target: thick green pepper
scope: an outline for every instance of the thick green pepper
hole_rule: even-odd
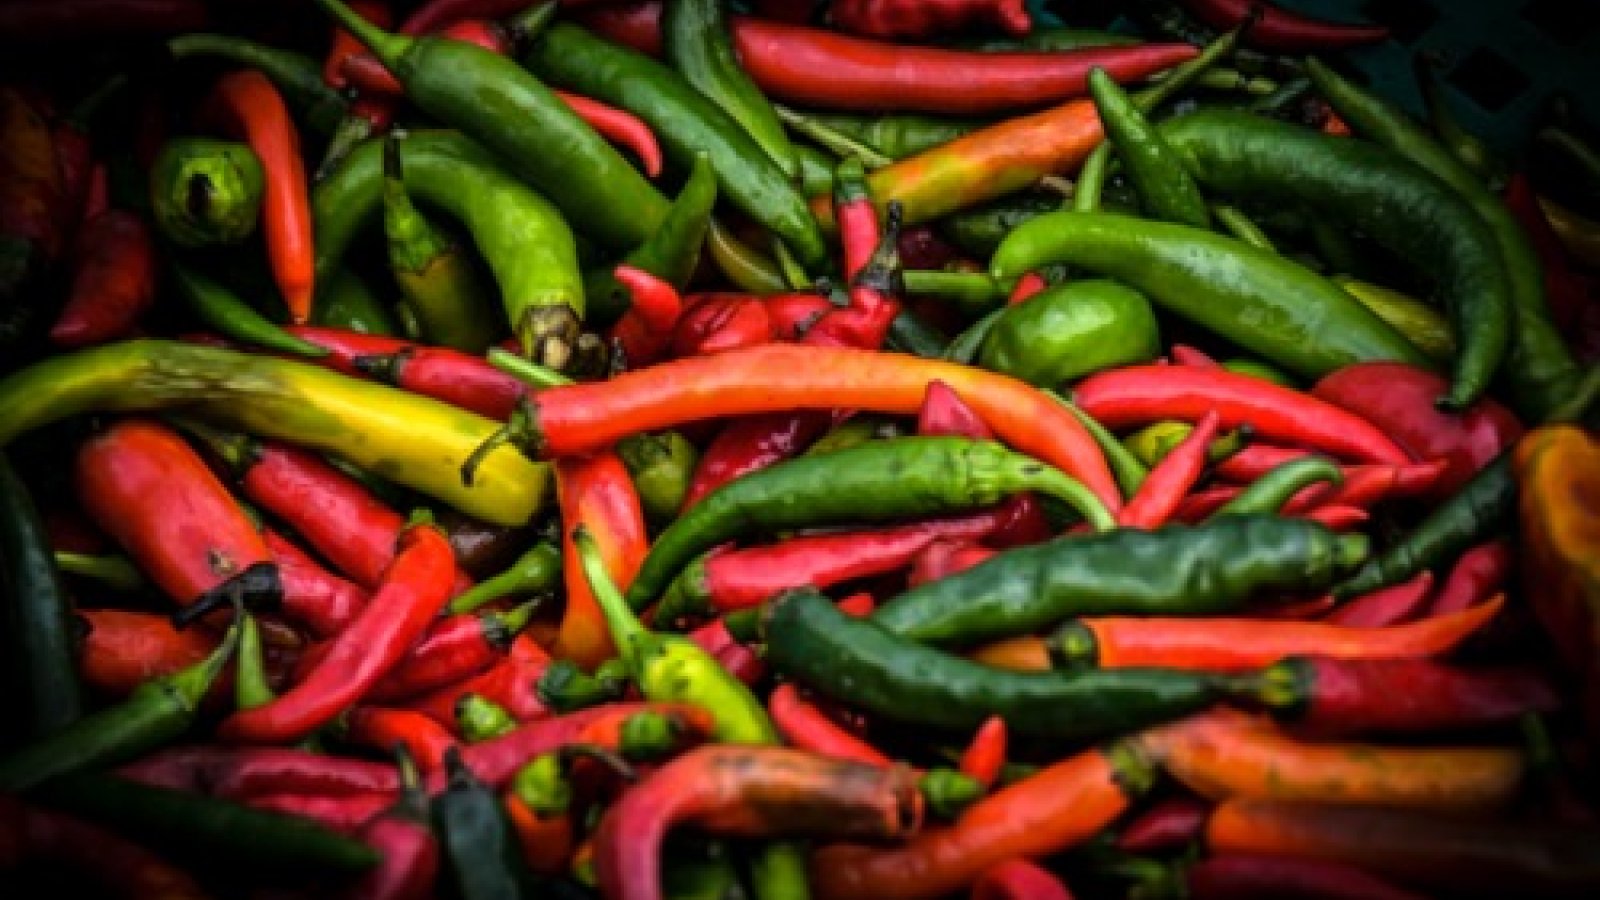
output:
[[[997,714],[1015,734],[1065,741],[1084,741],[1125,734],[1189,714],[1243,692],[1244,679],[1157,669],[1027,673],[992,668],[898,636],[872,621],[847,615],[814,589],[802,589],[782,594],[771,603],[762,622],[767,662],[778,672],[827,696],[887,721],[969,732]]]
[[[1156,222],[1108,213],[1061,212],[1039,217],[1014,230],[991,260],[991,274],[1006,283],[1046,263],[1067,263],[1119,279],[1171,310],[1294,372],[1313,379],[1353,362],[1378,359],[1396,360],[1427,368],[1429,361],[1397,332],[1330,282],[1298,264],[1230,238],[1176,224]]]
[[[550,90],[512,60],[472,44],[440,37],[409,38],[381,31],[337,0],[316,1],[368,47],[406,88],[407,98],[429,115],[467,133],[501,156],[507,166],[548,196],[590,236],[616,249],[631,248],[647,239],[665,216],[668,203],[642,175]]]
[[[1111,280],[1081,280],[1050,287],[1022,303],[1006,307],[984,340],[977,362],[985,368],[1001,372],[1041,387],[1052,388],[1106,368],[1151,361],[1162,353],[1157,321],[1148,300],[1138,292]]]
[[[1386,149],[1239,112],[1220,110],[1203,110],[1164,124],[1160,130],[1203,184],[1222,192],[1282,203],[1304,204],[1314,215],[1330,217],[1348,229],[1359,230],[1434,280],[1456,328],[1460,348],[1450,392],[1439,401],[1450,408],[1461,409],[1485,391],[1507,352],[1511,312],[1510,283],[1493,234],[1462,197],[1438,179]]]
[[[700,153],[695,159],[690,174],[658,229],[621,261],[625,264],[646,271],[682,290],[687,286],[698,265],[711,223],[710,217],[718,196],[716,176],[706,155]],[[613,266],[606,266],[585,273],[584,291],[593,316],[602,321],[613,321],[629,307],[629,296],[616,279]]]
[[[1104,70],[1098,68],[1090,72],[1089,86],[1109,143],[1115,150],[1146,212],[1155,218],[1201,228],[1210,227],[1210,220],[1205,199],[1193,177],[1188,173],[1172,148],[1143,112]]]
[[[662,38],[666,59],[693,87],[713,102],[739,124],[790,179],[794,178],[798,171],[794,150],[772,105],[741,66],[732,45],[726,13],[721,0],[669,0],[664,5],[661,21]]]
[[[1171,525],[1155,531],[1124,529],[1097,535],[1070,536],[1005,552],[963,572],[921,585],[880,605],[870,619],[891,634],[940,646],[960,646],[1040,631],[1073,616],[1104,614],[1157,615],[1201,615],[1233,612],[1260,598],[1323,591],[1340,575],[1365,559],[1366,538],[1359,536],[1342,537],[1311,521],[1256,516],[1227,518],[1195,526]]]
[[[1067,501],[1099,531],[1114,527],[1110,514],[1087,488],[1062,472],[994,442],[948,437],[909,437],[869,443],[831,453],[801,456],[766,468],[723,485],[678,518],[654,543],[627,594],[635,609],[653,603],[683,566],[704,550],[742,536],[810,526],[919,517],[991,505],[1014,493],[1033,490]]]
[[[167,47],[175,59],[218,58],[241,64],[261,71],[274,83],[288,102],[314,131],[326,137],[333,135],[348,112],[349,104],[338,92],[323,81],[320,63],[303,53],[268,46],[241,38],[206,33],[180,35],[168,41]]]
[[[235,244],[250,236],[257,226],[264,189],[264,175],[260,162],[252,150],[243,144],[200,138],[178,138],[165,143],[151,166],[149,180],[151,208],[158,228],[165,237],[181,246],[190,247]]]
[[[708,153],[724,197],[785,242],[809,270],[820,273],[829,267],[829,255],[819,227],[804,198],[780,168],[727,114],[700,94],[672,70],[643,55],[607,42],[576,25],[558,22],[536,38],[522,59],[531,69],[554,82],[601,101],[627,109],[651,125],[671,162],[686,170],[700,152]]]

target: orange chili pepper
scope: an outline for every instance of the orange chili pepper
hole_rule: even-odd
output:
[[[616,655],[609,629],[585,577],[571,535],[577,524],[583,524],[596,541],[611,577],[621,590],[627,590],[648,551],[649,541],[638,494],[624,464],[613,450],[605,450],[591,457],[559,460],[555,465],[562,520],[566,534],[563,544],[563,571],[567,595],[566,608],[553,652],[556,657],[572,659],[587,671]]]

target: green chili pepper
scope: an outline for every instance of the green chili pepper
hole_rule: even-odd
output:
[[[431,812],[454,894],[463,900],[499,900],[524,896],[526,868],[518,841],[497,794],[478,779],[463,762],[458,747],[445,750],[444,763],[448,779],[446,789],[432,799]]]
[[[118,763],[158,748],[185,733],[197,717],[201,701],[234,652],[240,638],[237,622],[210,657],[178,672],[144,681],[123,701],[83,717],[0,757],[0,789],[17,793],[59,776],[83,769]]]
[[[698,152],[708,153],[724,196],[788,245],[810,271],[825,271],[830,263],[826,244],[806,202],[785,173],[727,114],[700,94],[672,70],[643,55],[609,43],[573,24],[558,22],[534,40],[523,61],[534,71],[582,94],[629,110],[651,125],[671,162],[688,169]]]
[[[313,358],[327,356],[327,349],[310,343],[290,334],[271,322],[228,289],[180,263],[173,262],[171,268],[174,282],[191,309],[200,320],[224,336],[243,342],[282,352]]]
[[[1113,517],[1087,488],[1063,472],[994,442],[950,437],[904,437],[824,454],[808,455],[782,462],[723,485],[678,518],[655,542],[629,589],[629,600],[636,609],[653,602],[688,561],[713,546],[743,536],[818,525],[914,518],[991,505],[1014,493],[1031,490],[1063,500],[1100,531],[1114,527]]]
[[[1234,237],[1261,250],[1269,252],[1277,252],[1277,248],[1269,236],[1239,208],[1226,204],[1213,204],[1210,208],[1217,221]]]
[[[240,632],[238,654],[235,670],[235,701],[237,709],[246,710],[263,706],[275,699],[276,693],[267,681],[264,657],[259,625],[254,615],[244,612],[239,623]]]
[[[890,164],[894,160],[879,150],[847,134],[831,128],[809,115],[782,105],[775,105],[775,110],[783,123],[801,135],[815,142],[842,160],[856,159],[862,166],[876,169]]]
[[[537,691],[541,700],[550,708],[560,713],[570,712],[619,699],[624,695],[630,683],[630,675],[627,663],[620,659],[607,660],[599,665],[593,675],[584,672],[574,661],[564,659],[552,661],[538,681]]]
[[[494,600],[507,597],[522,597],[549,591],[555,586],[561,571],[561,553],[555,545],[546,542],[537,544],[523,554],[505,571],[482,581],[452,599],[448,608],[449,614],[456,615],[471,612]]]
[[[477,694],[468,693],[461,696],[456,702],[454,710],[457,730],[468,743],[476,743],[495,738],[514,730],[519,724],[503,706]]]
[[[1001,243],[1012,230],[1033,219],[1062,209],[1061,197],[1051,194],[1032,192],[1004,198],[964,211],[944,217],[938,224],[939,233],[965,252],[983,258],[992,256]]]
[[[1439,140],[1461,164],[1470,170],[1493,191],[1501,190],[1508,179],[1506,165],[1482,139],[1463,128],[1450,111],[1450,105],[1436,72],[1438,60],[1434,54],[1416,53],[1413,57],[1413,67],[1431,125]]]
[[[167,47],[175,59],[217,58],[239,63],[262,72],[276,85],[287,101],[316,133],[326,136],[334,135],[348,112],[349,104],[339,93],[323,81],[320,63],[308,55],[269,46],[241,38],[207,33],[192,33],[169,39]]]
[[[1108,142],[1102,141],[1089,155],[1081,166],[1072,197],[1072,209],[1078,212],[1092,212],[1099,209],[1104,185],[1108,177],[1113,158],[1114,147]]]
[[[1385,287],[1345,276],[1337,276],[1332,281],[1387,322],[1432,359],[1445,363],[1454,356],[1456,348],[1454,334],[1447,320],[1431,306],[1402,293]]]
[[[902,308],[892,321],[886,340],[886,347],[891,350],[930,359],[942,359],[950,339],[909,308]]]
[[[1505,370],[1518,410],[1530,419],[1541,420],[1572,393],[1581,373],[1564,340],[1550,319],[1538,257],[1526,234],[1502,202],[1423,129],[1385,101],[1357,87],[1315,59],[1305,62],[1308,73],[1323,96],[1351,128],[1432,173],[1463,197],[1491,232],[1501,268],[1508,279],[1512,322],[1511,344]],[[1457,340],[1464,348],[1471,342],[1457,323]]]
[[[1145,210],[1156,218],[1202,228],[1210,227],[1210,216],[1198,185],[1160,133],[1131,99],[1104,70],[1096,68],[1090,72],[1089,86],[1107,136],[1106,140],[1115,150]]]
[[[540,816],[563,815],[569,811],[574,798],[574,792],[560,754],[552,751],[539,754],[517,771],[512,780],[511,786],[518,799],[531,811]]]
[[[1276,513],[1304,488],[1321,483],[1336,485],[1343,484],[1342,471],[1336,463],[1325,457],[1309,455],[1284,462],[1254,481],[1231,500],[1213,513],[1215,518]]]
[[[1296,263],[1227,238],[1193,228],[1105,213],[1061,212],[1037,218],[1016,229],[995,254],[990,272],[1005,284],[1040,265],[1053,262],[1068,263],[1123,281],[1163,306],[1292,371],[1313,378],[1353,362],[1376,359],[1398,360],[1427,368],[1426,358],[1382,321],[1334,285]]]
[[[533,387],[544,388],[568,385],[576,383],[573,379],[559,372],[526,360],[498,347],[489,348],[486,356],[491,365]]]
[[[472,44],[439,37],[410,38],[381,31],[337,0],[316,1],[375,54],[405,87],[408,98],[430,116],[457,127],[495,151],[522,178],[548,196],[587,233],[608,246],[625,250],[645,241],[660,224],[668,202],[617,152],[550,90],[512,60]]]
[[[763,295],[782,293],[787,290],[787,283],[775,263],[744,243],[729,229],[713,218],[708,229],[706,244],[714,264],[727,279],[740,289],[752,294]]]
[[[1004,303],[1006,296],[1000,285],[985,272],[966,272],[935,270],[905,270],[903,274],[907,294],[914,296],[930,296],[949,302],[969,317],[981,315]]]
[[[824,152],[805,145],[794,145],[794,149],[799,169],[800,189],[806,196],[831,195],[833,191],[833,171],[836,164],[834,159]]]
[[[53,555],[56,569],[65,574],[92,579],[116,591],[127,592],[138,590],[147,584],[142,573],[126,557],[115,555],[97,556],[56,550]]]
[[[252,150],[243,144],[200,138],[177,138],[164,144],[151,166],[149,180],[150,204],[158,228],[165,237],[183,247],[197,247],[240,243],[255,231],[265,186],[262,166]]]
[[[1071,402],[1057,395],[1051,395],[1068,408],[1095,440],[1107,460],[1124,498],[1133,498],[1148,475],[1147,463],[1143,461],[1098,421]]]
[[[681,290],[687,286],[699,263],[718,193],[716,175],[706,154],[697,154],[687,179],[660,225],[652,235],[623,259],[624,264],[649,272]],[[614,320],[628,308],[629,296],[613,275],[614,267],[607,266],[586,273],[584,287],[586,298],[595,317],[605,321]]]
[[[969,365],[974,365],[989,335],[1001,320],[1007,308],[1001,307],[986,314],[950,341],[942,355],[944,359]]]
[[[678,515],[688,491],[698,457],[697,449],[678,432],[670,431],[658,435],[641,434],[618,443],[617,450],[633,481],[648,521],[658,526],[668,524]]]
[[[457,243],[441,232],[414,206],[406,190],[398,139],[391,134],[384,144],[383,216],[391,268],[408,308],[426,341],[474,354],[480,354],[500,337],[482,281],[474,262]]]
[[[1364,536],[1338,536],[1319,524],[1304,520],[1254,516],[1221,519],[1196,526],[1171,525],[1155,531],[1124,529],[1097,535],[1073,536],[1007,551],[969,570],[918,586],[879,606],[870,619],[889,633],[936,646],[967,646],[988,640],[1036,632],[1074,616],[1108,614],[1153,615],[1201,615],[1233,612],[1262,597],[1325,590],[1339,575],[1364,561],[1367,543]]]
[[[36,739],[71,725],[81,716],[83,703],[77,673],[71,618],[71,604],[60,584],[47,533],[27,489],[3,453],[0,453],[0,581],[9,597],[3,614],[7,695],[18,699],[22,714],[15,731],[7,730],[18,739]]]
[[[1190,435],[1193,429],[1192,424],[1175,421],[1163,421],[1154,423],[1130,435],[1120,443],[1125,452],[1132,454],[1140,464],[1154,467]],[[1207,449],[1207,462],[1215,464],[1238,452],[1248,441],[1251,429],[1247,424],[1217,438]]]
[[[671,0],[664,5],[661,20],[662,39],[666,59],[693,87],[713,102],[741,126],[789,178],[794,178],[798,171],[793,149],[772,105],[741,66],[732,45],[727,18],[721,0]]]
[[[977,360],[982,367],[1013,376],[1036,386],[1052,388],[1113,366],[1147,362],[1160,355],[1162,347],[1157,323],[1148,299],[1136,291],[1112,281],[1096,279],[1074,281],[1048,288],[1020,304],[1007,306],[984,340]]]
[[[991,715],[1000,715],[1015,734],[1059,740],[1082,741],[1123,734],[1192,713],[1231,696],[1244,696],[1246,680],[1208,674],[1152,669],[1128,669],[1109,671],[1025,673],[991,668],[896,635],[873,621],[849,616],[814,589],[800,589],[782,594],[769,605],[762,623],[767,661],[775,670],[831,698],[891,722],[970,732]]]
[[[986,126],[987,122],[920,115],[862,116],[808,112],[803,117],[810,122],[864,144],[892,159],[901,159],[947,143]]]
[[[324,280],[319,277],[317,299],[313,306],[312,323],[318,326],[339,328],[364,334],[391,336],[398,334],[398,328],[390,312],[384,308],[365,280],[346,266],[335,269],[331,278]]]

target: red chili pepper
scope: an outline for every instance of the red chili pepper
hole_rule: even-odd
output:
[[[914,561],[908,577],[908,586],[913,587],[953,575],[977,565],[996,555],[998,551],[956,540],[937,540],[930,544]]]
[[[389,671],[378,686],[367,694],[366,699],[379,703],[408,699],[460,681],[485,671],[506,655],[512,642],[525,625],[535,606],[531,604],[506,612],[490,611],[481,614],[460,614],[437,619],[395,667]]]
[[[1202,837],[1206,822],[1214,805],[1194,795],[1182,794],[1161,801],[1147,808],[1118,832],[1116,839],[1117,849],[1130,854],[1143,855],[1180,851],[1190,847]]]
[[[1154,44],[1053,53],[982,53],[895,44],[742,16],[732,16],[729,24],[739,61],[761,89],[773,98],[806,106],[883,112],[894,110],[976,114],[1047,105],[1084,95],[1090,70],[1101,67],[1120,82],[1136,80],[1183,63],[1198,53],[1188,44]],[[585,13],[584,21],[603,36],[648,53],[659,53],[659,3],[600,9]]]
[[[891,325],[900,310],[900,298],[905,294],[899,245],[903,216],[901,203],[890,201],[885,222],[872,254],[850,280],[849,307],[826,312],[801,340],[805,343],[877,349],[883,345]],[[872,233],[879,234],[874,217]],[[864,212],[873,211],[869,203]]]
[[[865,171],[858,158],[853,157],[838,167],[835,175],[834,194],[834,208],[842,252],[843,272],[846,282],[853,282],[870,261],[880,242],[877,215],[865,182]]]
[[[52,341],[59,346],[77,348],[126,336],[153,301],[155,290],[155,248],[149,228],[137,215],[121,210],[110,210],[86,222],[75,243],[71,288],[64,309],[49,333]]]
[[[685,297],[685,307],[673,333],[672,346],[673,355],[679,357],[702,356],[766,343],[772,340],[774,335],[771,321],[761,300],[747,295],[714,293]]]
[[[484,672],[405,703],[406,707],[423,713],[441,724],[453,729],[457,727],[456,707],[461,698],[468,694],[475,694],[501,705],[520,723],[547,717],[552,713],[538,692],[538,684],[551,660],[526,632],[514,639],[509,653]]]
[[[969,900],[1072,900],[1073,895],[1062,881],[1050,872],[1027,860],[1018,858],[1000,863],[984,871],[975,881],[969,894]]]
[[[1314,656],[1290,659],[1274,667],[1293,681],[1296,706],[1289,716],[1296,726],[1321,737],[1378,731],[1388,733],[1424,733],[1501,725],[1515,721],[1527,713],[1549,712],[1560,706],[1560,697],[1547,676],[1528,668],[1460,669],[1423,659],[1343,659]]]
[[[71,43],[109,38],[125,41],[137,38],[204,30],[207,22],[207,5],[197,0],[42,0],[31,2],[9,2],[0,4],[0,33],[8,43],[43,45]]]
[[[1222,30],[1233,30],[1254,16],[1254,21],[1243,33],[1242,40],[1248,45],[1267,49],[1287,51],[1308,51],[1331,50],[1382,42],[1388,38],[1389,30],[1383,26],[1345,24],[1316,20],[1259,0],[1180,0],[1183,6],[1207,24]]]
[[[1023,0],[886,0],[835,0],[829,7],[829,19],[842,30],[853,34],[890,39],[917,39],[972,29],[980,30],[993,26],[1015,36],[1026,35],[1033,25]]]
[[[531,0],[428,0],[412,12],[404,21],[400,28],[401,35],[419,36],[438,32],[458,22],[469,19],[502,19],[532,6]],[[564,5],[574,5],[573,0],[565,0]]]
[[[766,308],[775,339],[780,341],[797,342],[808,331],[823,314],[834,308],[825,296],[814,293],[790,293],[772,295],[761,298],[763,304]]]
[[[393,354],[418,345],[402,339],[379,335],[372,335],[336,328],[290,325],[283,329],[296,337],[327,350],[329,354],[315,361],[347,375],[358,376],[362,374],[355,366],[355,360],[360,357]]]
[[[664,154],[654,133],[646,122],[629,112],[578,94],[558,90],[554,93],[599,134],[611,142],[629,149],[639,160],[646,175],[654,179],[662,172]]]
[[[358,837],[380,854],[381,860],[348,890],[347,896],[353,900],[425,900],[433,896],[440,858],[438,843],[433,834],[426,797],[415,782],[415,773],[407,765],[408,781],[401,789],[400,797],[390,808],[375,816],[362,827]]]
[[[1282,464],[1311,454],[1310,451],[1252,443],[1217,464],[1216,471],[1218,476],[1229,481],[1245,484],[1256,480]],[[1444,458],[1424,458],[1425,461],[1393,467],[1393,483],[1390,489],[1396,496],[1412,496],[1430,493],[1450,470],[1450,462]],[[1367,468],[1392,468],[1356,465],[1340,467],[1346,482],[1369,483],[1351,490],[1364,491],[1371,489],[1373,479],[1381,480],[1386,477],[1375,472],[1361,472]]]
[[[453,555],[446,537],[430,526],[411,526],[401,533],[398,551],[381,585],[358,617],[333,640],[327,657],[308,676],[272,702],[254,709],[237,712],[222,723],[219,734],[230,740],[265,742],[289,742],[303,738],[370,691],[384,675],[398,664],[448,600],[455,573]]]
[[[503,420],[508,418],[528,388],[521,381],[489,364],[482,358],[445,347],[413,345],[388,354],[356,356],[353,360],[354,369],[374,379],[475,412],[487,417]]]
[[[1178,366],[1145,366],[1126,367],[1097,373],[1079,384],[1073,395],[1079,407],[1110,429],[1137,426],[1166,419],[1195,421],[1213,409],[1219,415],[1221,428],[1230,429],[1249,423],[1261,437],[1294,443],[1358,461],[1402,465],[1412,458],[1383,431],[1365,419],[1315,397],[1231,371]]]
[[[870,615],[876,609],[876,601],[870,592],[859,592],[836,602],[837,608],[842,612],[858,618],[864,618]]]
[[[1431,572],[1425,570],[1413,578],[1395,585],[1377,590],[1342,604],[1324,619],[1328,623],[1345,627],[1379,628],[1395,625],[1418,618],[1427,604],[1432,591],[1434,578]]]
[[[326,639],[336,634],[349,624],[367,603],[367,593],[354,583],[329,573],[315,560],[287,539],[269,529],[262,534],[273,561],[278,567],[283,591],[283,610],[287,616],[305,627],[317,638]]]
[[[1118,524],[1124,527],[1154,529],[1166,524],[1173,516],[1205,471],[1208,451],[1220,428],[1220,418],[1215,411],[1207,411],[1190,433],[1152,469],[1135,494],[1118,515]]]
[[[893,763],[888,757],[869,744],[840,726],[814,705],[803,699],[794,684],[784,683],[775,688],[768,699],[768,708],[774,723],[786,742],[800,749],[830,757],[886,767]]]
[[[1176,344],[1170,348],[1170,353],[1173,364],[1205,369],[1223,369],[1222,365],[1203,351],[1188,345]]]
[[[78,620],[88,628],[78,652],[79,673],[85,685],[102,695],[123,698],[149,679],[170,675],[204,659],[216,648],[220,638],[204,629],[177,630],[167,617],[151,613],[106,609],[84,609],[77,612]]]
[[[349,57],[366,54],[366,48],[346,29],[335,25],[330,48],[323,62],[322,74],[324,82],[329,86],[339,90],[345,89],[349,83],[343,71],[343,64]],[[393,25],[393,18],[387,3],[377,0],[352,0],[348,5],[357,15],[380,28],[387,30]]]
[[[260,71],[248,70],[225,74],[216,84],[207,111],[229,131],[249,144],[260,160],[265,178],[262,212],[266,243],[274,277],[295,323],[305,323],[310,316],[315,280],[314,247],[307,181],[301,156],[297,130],[276,87]]]
[[[1175,521],[1191,524],[1202,522],[1237,496],[1244,489],[1237,485],[1220,485],[1191,493],[1183,498],[1170,518]]]
[[[975,780],[987,790],[996,783],[1007,760],[1008,746],[1008,732],[1004,720],[998,716],[992,716],[980,726],[960,760],[959,770]]]
[[[180,746],[162,750],[117,769],[117,775],[142,783],[236,800],[250,797],[277,794],[344,796],[394,792],[401,786],[394,768],[366,760],[332,756],[288,747],[243,747],[209,744]]]
[[[679,318],[684,310],[684,301],[673,285],[641,269],[620,264],[614,271],[615,277],[630,294],[630,306],[612,327],[611,337],[628,368],[643,368],[662,359],[670,345]]]
[[[23,866],[45,864],[73,872],[72,884],[84,890],[93,885],[98,896],[179,900],[207,900],[211,895],[185,871],[169,863],[142,846],[107,829],[55,811],[34,807],[11,795],[0,795],[0,833],[7,837],[0,849],[0,866],[9,872],[7,880],[21,895],[27,882],[21,872]]]
[[[1288,856],[1224,853],[1199,860],[1182,870],[1185,896],[1194,900],[1276,900],[1288,896],[1309,900],[1424,900],[1424,895],[1397,887],[1359,868],[1334,862]]]
[[[1538,255],[1544,276],[1545,291],[1552,316],[1563,331],[1569,331],[1581,323],[1583,311],[1591,304],[1587,277],[1574,270],[1564,247],[1539,204],[1526,174],[1517,171],[1510,179],[1504,193],[1504,201],[1527,235]]]
[[[1007,306],[1019,305],[1034,296],[1048,287],[1048,282],[1036,272],[1028,272],[1023,275],[1012,290],[1007,299]]]
[[[397,744],[403,745],[422,771],[429,772],[442,768],[445,751],[458,745],[453,735],[443,726],[424,714],[410,710],[361,705],[349,710],[343,717],[342,738],[351,744],[379,751],[392,751]]]
[[[571,534],[581,523],[595,540],[612,581],[624,591],[632,581],[650,546],[638,494],[624,464],[613,450],[607,450],[587,458],[565,458],[554,463],[563,527],[563,573],[567,593],[566,608],[553,652],[557,657],[571,659],[587,671],[617,654],[605,618],[583,572]]]
[[[89,439],[78,452],[76,478],[80,502],[99,527],[112,537],[161,590],[187,609],[185,621],[228,603],[236,593],[255,606],[270,607],[280,603],[282,595],[277,569],[260,534],[232,497],[198,455],[173,430],[147,420],[128,419]]]
[[[1494,539],[1466,551],[1459,557],[1432,603],[1428,613],[1433,616],[1456,612],[1475,606],[1499,591],[1509,576],[1513,560],[1510,547],[1505,540]]]
[[[308,819],[335,831],[350,835],[358,833],[366,823],[389,807],[394,801],[393,793],[373,793],[359,795],[335,797],[293,794],[268,794],[247,798],[244,804],[257,809]]]
[[[1320,506],[1298,517],[1318,522],[1331,530],[1338,532],[1350,531],[1366,523],[1371,515],[1361,508],[1335,504]]]
[[[748,686],[752,686],[763,680],[767,673],[767,667],[753,648],[735,641],[714,654],[718,665],[734,677]]]

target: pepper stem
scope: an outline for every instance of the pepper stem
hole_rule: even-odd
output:
[[[1371,548],[1371,541],[1367,535],[1358,533],[1339,535],[1335,550],[1335,564],[1341,571],[1345,571],[1356,568],[1363,564],[1369,557]]]
[[[248,606],[256,608],[276,608],[282,602],[282,582],[277,564],[267,562],[260,562],[251,565],[201,595],[191,604],[175,611],[170,615],[174,626],[180,629],[225,605]]]
[[[841,157],[858,157],[865,166],[876,169],[887,166],[894,162],[893,158],[880,151],[816,121],[791,108],[774,103],[774,108],[783,124],[804,136],[816,141],[819,145]]]
[[[390,72],[399,76],[397,68],[401,59],[414,43],[413,38],[388,32],[374,25],[339,0],[314,0],[319,6],[374,54]]]
[[[630,715],[622,724],[619,746],[622,757],[631,761],[647,761],[664,757],[678,748],[684,732],[683,723],[675,716],[647,710]]]
[[[253,615],[245,611],[237,622],[240,633],[235,676],[235,700],[238,710],[248,710],[263,706],[275,699],[276,694],[267,682],[259,623]]]
[[[115,555],[99,556],[62,551],[54,551],[55,566],[62,572],[96,580],[116,590],[129,591],[138,589],[146,583],[140,571],[125,557]]]
[[[223,670],[238,647],[241,639],[243,621],[242,606],[236,599],[235,604],[236,616],[221,642],[208,657],[166,678],[166,685],[187,708],[195,709]]]
[[[607,572],[597,544],[581,522],[573,529],[572,536],[588,584],[605,617],[613,642],[635,679],[640,677],[645,648],[658,638],[645,628]]]
[[[259,460],[261,449],[259,441],[245,434],[223,430],[184,416],[164,416],[168,423],[201,442],[224,464],[235,478],[242,478]]]
[[[542,440],[537,429],[534,412],[525,394],[518,402],[506,424],[494,431],[476,448],[469,455],[461,466],[460,475],[465,486],[472,486],[476,472],[488,455],[501,446],[509,443],[531,459],[536,459]]]
[[[574,384],[574,380],[553,369],[530,361],[499,347],[492,347],[487,354],[487,360],[493,367],[537,388],[549,388]]]

